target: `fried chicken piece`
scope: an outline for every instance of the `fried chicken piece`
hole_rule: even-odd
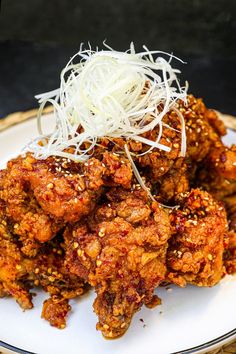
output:
[[[25,157],[19,157],[16,159],[9,161],[7,169],[0,172],[0,198],[6,202],[6,213],[13,226],[13,230],[14,234],[18,235],[21,242],[23,243],[22,250],[27,256],[34,257],[40,247],[40,243],[45,242],[53,238],[66,222],[73,222],[77,221],[82,217],[89,214],[94,208],[99,197],[101,196],[104,186],[109,184],[120,185],[126,188],[130,187],[132,176],[132,170],[129,162],[126,158],[119,159],[116,155],[107,153],[103,157],[102,161],[92,158],[87,162],[83,164],[74,162],[59,158],[51,157],[46,160],[37,160],[29,154]]]
[[[227,274],[232,274],[236,272],[236,194],[225,198],[224,199],[228,216],[229,231],[226,238],[225,243],[224,262],[226,269]]]
[[[18,159],[8,163],[8,169],[6,170],[0,171],[0,198],[5,202],[5,214],[7,218],[7,222],[11,229],[11,233],[17,235],[22,244],[21,250],[26,255],[33,258],[37,253],[40,247],[40,244],[49,240],[54,237],[63,224],[64,223],[58,222],[45,213],[37,202],[32,190],[30,190],[28,182],[24,180],[24,172],[20,167],[22,160]]]
[[[171,111],[164,117],[163,121],[169,126],[174,129],[174,131],[164,127],[161,142],[163,144],[171,147],[171,152],[167,153],[162,151],[153,149],[152,152],[142,156],[138,159],[140,166],[146,169],[148,167],[152,183],[156,182],[155,192],[161,196],[161,201],[165,202],[177,199],[179,194],[189,191],[191,184],[194,184],[195,177],[195,173],[200,162],[206,157],[210,150],[216,143],[220,141],[220,137],[226,133],[224,125],[218,118],[215,112],[207,109],[201,99],[197,99],[190,95],[188,97],[188,103],[186,106],[180,102],[179,107],[185,121],[187,142],[186,156],[184,158],[180,157],[181,135],[176,130],[181,130],[181,123],[175,111]],[[158,132],[154,130],[147,133],[146,137],[155,141]]]
[[[35,258],[29,263],[27,268],[28,272],[27,276],[27,280],[34,283],[34,285],[42,287],[44,291],[48,292],[50,294],[50,298],[44,301],[42,312],[42,318],[50,322],[51,325],[61,329],[65,328],[67,315],[71,309],[69,302],[70,299],[80,296],[88,290],[88,287],[80,277],[70,273],[64,264],[64,251],[59,235],[53,241],[43,246]]]
[[[103,162],[91,157],[85,164],[70,162],[65,162],[64,172],[62,172],[63,163],[60,164],[61,160],[52,158],[51,161],[35,161],[33,165],[34,171],[29,173],[29,181],[37,200],[41,206],[43,210],[57,218],[62,219],[66,222],[76,222],[83,216],[87,215],[93,210],[106,182],[105,181],[109,176],[114,183],[123,185],[125,187],[129,187],[132,176],[132,171],[129,162],[124,159],[119,161],[117,156],[108,153],[103,156]],[[56,167],[58,163],[60,167]]]
[[[34,285],[38,286],[39,285],[47,292],[51,295],[61,296],[64,299],[71,299],[81,295],[86,291],[86,287],[83,280],[76,275],[70,273],[64,263],[65,258],[64,253],[61,242],[58,241],[59,237],[58,237],[52,241],[41,249],[40,252],[30,265],[30,269],[28,277],[29,281],[34,281]]]
[[[32,192],[36,199],[41,211],[50,216],[55,224],[55,218],[65,222],[72,222],[89,213],[94,207],[97,199],[101,191],[100,187],[103,183],[101,178],[104,168],[99,161],[90,160],[89,164],[83,164],[63,161],[63,159],[51,157],[46,160],[37,160],[29,154],[25,157],[20,157],[8,163],[8,172],[3,182],[3,190],[0,197],[6,201],[9,205],[13,204],[13,212],[9,215],[16,220],[18,215],[15,215],[18,211],[19,200],[25,201],[28,196]],[[49,234],[47,239],[45,236],[41,241],[46,241],[50,239]],[[14,190],[14,185],[19,185],[19,189]],[[15,193],[19,198],[14,202]],[[22,211],[19,209],[19,216],[22,216]]]
[[[213,286],[219,282],[224,272],[223,261],[224,243],[224,239],[228,229],[225,209],[222,202],[218,202],[212,198],[212,196],[205,191],[195,189],[179,197],[180,209],[175,209],[170,213],[170,217],[172,228],[172,236],[170,240],[167,255],[167,263],[168,271],[167,280],[184,287],[188,282],[199,286]]]
[[[226,273],[229,274],[234,274],[236,271],[236,230],[230,230],[227,235],[226,242],[226,244],[224,254],[224,264],[226,269]]]
[[[221,142],[211,149],[203,164],[203,166],[200,170],[199,175],[199,182],[201,185],[218,199],[221,199],[236,192],[236,145],[234,145],[230,148],[226,147]]]
[[[15,299],[23,309],[29,309],[33,307],[32,296],[29,290],[33,286],[40,286],[53,297],[47,300],[43,308],[43,317],[49,320],[51,324],[61,328],[65,327],[65,322],[66,316],[70,309],[68,302],[69,299],[82,295],[87,289],[87,287],[80,277],[70,274],[64,264],[64,251],[59,240],[59,236],[51,242],[42,245],[36,257],[32,258],[28,258],[22,253],[20,243],[11,233],[7,221],[4,202],[0,200],[0,297],[4,297],[9,295],[15,298]]]
[[[66,263],[70,272],[85,279],[91,285],[95,287],[97,297],[94,303],[94,308],[99,320],[97,327],[108,338],[116,338],[122,335],[128,328],[133,315],[144,304],[154,304],[153,291],[165,278],[166,270],[165,260],[167,245],[167,241],[170,236],[170,227],[168,215],[157,202],[149,206],[143,191],[124,192],[119,195],[117,188],[114,192],[114,198],[109,194],[109,203],[104,204],[97,208],[95,213],[83,223],[68,227],[65,232]]]
[[[146,144],[138,141],[127,140],[120,138],[110,139],[104,138],[94,150],[94,156],[101,156],[106,151],[117,152],[124,151],[124,145],[127,144],[133,159],[142,177],[153,186],[154,194],[159,196],[160,201],[167,202],[175,201],[179,193],[183,193],[190,190],[190,185],[195,181],[195,173],[198,165],[208,154],[212,146],[214,146],[226,132],[224,125],[218,118],[215,112],[206,108],[201,99],[197,99],[193,96],[189,94],[186,105],[182,102],[178,102],[177,106],[182,114],[185,122],[187,139],[187,149],[185,158],[180,156],[181,144],[181,121],[177,114],[174,110],[170,110],[163,118],[162,135],[160,143],[171,148],[171,152],[166,152],[159,149],[155,148],[145,153],[149,148]],[[143,134],[143,138],[156,141],[159,135],[159,126]]]
[[[27,288],[23,282],[23,278],[26,272],[22,265],[22,261],[23,257],[17,245],[14,241],[12,236],[9,231],[5,217],[5,212],[4,203],[0,200],[0,297],[10,295],[14,297],[15,299],[23,309],[29,309],[33,306],[30,295]]]
[[[112,153],[104,152],[103,156],[102,161],[106,168],[105,176],[104,177],[104,182],[106,186],[114,186],[119,185],[123,187],[124,188],[129,188],[131,187],[132,177],[132,169],[130,164],[127,159],[122,156]]]
[[[66,159],[51,157],[45,160],[37,160],[29,154],[24,158],[20,157],[8,163],[8,169],[9,173],[5,173],[5,177],[4,181],[13,179],[12,184],[17,182],[21,185],[27,185],[28,189],[32,191],[37,201],[45,213],[57,219],[61,219],[65,222],[77,222],[83,215],[88,215],[95,206],[96,202],[100,196],[102,191],[102,186],[106,184],[105,180],[109,177],[115,184],[119,184],[125,187],[129,187],[132,179],[132,172],[130,164],[127,159],[123,159],[119,160],[114,154],[105,153],[102,162],[92,157],[86,163],[76,163]],[[7,184],[3,182],[3,190],[1,198],[9,202],[3,193],[7,188]],[[17,193],[23,198],[22,189]]]
[[[178,196],[178,195],[187,191],[190,189],[189,182],[189,180],[188,167],[183,158],[178,158],[174,163],[172,167],[164,176],[160,177],[159,182],[160,186],[158,192],[161,196],[161,200],[167,201],[171,200],[175,200]]]
[[[64,297],[56,296],[55,295],[50,298],[44,301],[43,306],[42,313],[41,317],[48,321],[49,322],[51,326],[57,327],[59,329],[64,329],[66,326],[66,318],[68,314],[68,313],[71,309],[71,307],[68,302],[68,300],[63,298]]]

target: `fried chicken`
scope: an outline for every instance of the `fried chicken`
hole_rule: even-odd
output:
[[[224,256],[224,262],[226,269],[227,274],[232,274],[236,272],[236,194],[231,196],[224,198],[224,202],[227,210],[228,218],[229,231],[227,235]]]
[[[114,338],[121,336],[128,328],[133,315],[142,305],[154,302],[153,294],[154,290],[165,277],[166,270],[165,259],[168,239],[170,235],[170,227],[167,213],[155,202],[150,207],[147,203],[147,199],[141,191],[130,193],[125,191],[120,197],[116,190],[112,201],[111,193],[109,202],[98,207],[93,216],[87,219],[86,223],[80,223],[72,227],[68,227],[65,232],[66,262],[70,272],[81,277],[95,288],[97,297],[94,303],[94,308],[99,320],[97,327],[105,337]]]
[[[7,170],[0,171],[0,198],[4,203],[5,206],[4,211],[6,217],[12,233],[18,236],[22,244],[21,250],[26,256],[34,257],[37,253],[41,243],[49,240],[54,237],[61,227],[62,227],[63,223],[58,222],[45,213],[40,206],[37,201],[32,190],[30,188],[23,166],[26,160],[20,157],[17,159],[9,162]]]
[[[195,174],[198,165],[208,154],[212,146],[221,141],[220,137],[226,134],[226,130],[223,123],[219,120],[215,112],[207,109],[201,99],[197,99],[190,94],[187,99],[187,105],[181,102],[178,103],[178,107],[183,116],[185,122],[187,139],[187,146],[186,155],[184,158],[180,156],[181,144],[181,122],[175,110],[171,110],[163,117],[162,134],[160,143],[171,148],[171,152],[166,152],[156,148],[151,149],[148,153],[144,154],[149,148],[146,144],[138,141],[127,140],[120,138],[110,139],[104,138],[94,150],[94,156],[100,157],[107,150],[117,153],[124,150],[124,145],[127,144],[129,150],[132,154],[132,157],[141,175],[151,186],[161,202],[174,202],[179,193],[183,193],[190,190],[190,184],[194,184]],[[141,135],[146,139],[156,141],[159,134],[159,126]]]
[[[200,169],[199,176],[199,182],[203,188],[207,190],[212,194],[218,199],[222,199],[227,196],[231,195],[236,192],[236,145],[233,145],[229,148],[225,146],[221,143],[219,143],[211,149],[204,162]]]
[[[29,292],[23,281],[23,279],[26,273],[25,267],[22,265],[23,259],[22,254],[13,237],[9,230],[5,214],[5,207],[4,202],[0,200],[0,296],[3,297],[9,295],[13,296],[19,304],[23,309],[29,309],[33,306]]]
[[[28,280],[33,281],[35,286],[39,286],[52,296],[43,303],[42,318],[46,319],[51,325],[61,329],[65,328],[66,324],[66,318],[71,308],[69,304],[70,299],[80,296],[89,289],[88,287],[80,277],[70,273],[64,264],[64,251],[58,239],[52,242],[48,245],[43,247],[41,251],[34,260],[32,269],[28,276]]]
[[[34,158],[29,154],[25,157],[19,157],[16,159],[9,161],[7,170],[1,171],[0,180],[0,197],[6,204],[6,214],[13,223],[14,233],[19,236],[22,243],[22,251],[28,256],[35,256],[41,244],[53,238],[62,227],[68,222],[76,222],[82,217],[89,214],[95,207],[97,201],[105,185],[120,185],[126,188],[130,187],[132,178],[132,170],[129,162],[126,158],[118,159],[117,155],[106,153],[103,157],[102,161],[92,158],[87,162],[83,164],[70,161],[63,159],[51,157],[46,160],[38,160]]]
[[[225,209],[222,202],[217,202],[208,192],[195,189],[187,193],[180,196],[179,204],[181,208],[172,210],[170,217],[172,228],[172,236],[170,240],[167,255],[167,265],[168,269],[167,280],[181,286],[185,286],[188,283],[194,284],[198,286],[212,286],[218,283],[224,274],[223,260],[224,244],[225,237],[228,231],[228,227]]]
[[[42,313],[42,318],[43,318],[48,321],[51,325],[51,326],[56,327],[59,329],[64,329],[66,326],[66,319],[68,314],[71,309],[71,307],[68,302],[68,300],[63,298],[63,297],[58,296],[60,297],[54,295],[50,298],[44,301]]]
[[[29,290],[34,286],[40,286],[53,297],[45,302],[42,315],[53,325],[63,328],[65,327],[65,318],[69,309],[68,300],[81,295],[88,289],[82,279],[75,275],[69,273],[67,269],[64,265],[64,251],[60,244],[58,236],[55,241],[51,242],[46,245],[42,245],[36,257],[27,258],[22,252],[20,248],[20,242],[10,233],[6,219],[4,209],[4,204],[1,200],[0,205],[0,297],[11,295],[15,299],[24,310],[33,308],[32,295]],[[63,304],[64,311],[58,310],[58,303]],[[68,311],[65,311],[66,307]]]
[[[66,319],[70,309],[69,300],[83,294],[90,286],[94,287],[97,296],[93,306],[98,318],[97,328],[107,338],[117,338],[126,332],[133,316],[142,306],[153,307],[161,302],[154,292],[155,288],[167,281],[183,287],[188,283],[200,286],[214,286],[227,273],[236,272],[236,145],[229,148],[223,145],[220,138],[227,132],[214,111],[207,109],[202,101],[189,94],[186,105],[177,101],[177,107],[183,116],[186,128],[187,142],[186,157],[181,156],[181,119],[174,109],[164,115],[160,143],[170,147],[172,151],[166,152],[155,148],[148,150],[145,139],[156,141],[160,132],[159,126],[143,135],[143,142],[120,138],[100,138],[90,157],[85,163],[77,163],[63,157],[51,156],[44,160],[37,159],[30,153],[9,161],[6,169],[0,172],[0,297],[11,295],[23,309],[33,308],[31,291],[32,287],[40,287],[51,296],[43,304],[42,315],[51,325],[63,329],[66,325]],[[131,156],[146,187],[145,192],[134,177],[130,161]],[[125,143],[130,153],[129,159],[125,154]],[[228,222],[225,209],[224,202],[227,210]]]

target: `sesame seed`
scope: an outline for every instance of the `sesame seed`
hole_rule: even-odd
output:
[[[54,188],[54,184],[53,183],[49,183],[47,186],[48,189],[53,189]]]
[[[105,233],[105,228],[101,228],[98,234],[99,236],[100,237],[104,237]]]
[[[213,258],[212,254],[208,254],[208,258],[210,261],[214,259]]]
[[[74,241],[73,246],[75,249],[79,247],[79,243],[78,242],[75,242]]]

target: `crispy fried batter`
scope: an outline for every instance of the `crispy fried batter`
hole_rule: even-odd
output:
[[[169,244],[167,255],[168,274],[167,279],[181,286],[185,286],[188,282],[200,286],[212,286],[219,282],[224,272],[223,263],[224,239],[228,229],[226,214],[223,204],[214,200],[207,192],[196,189],[189,192],[184,195],[180,196],[180,208],[172,212],[170,216],[173,232]]]
[[[197,165],[206,157],[210,150],[216,143],[220,141],[220,137],[227,133],[223,124],[218,118],[215,112],[207,109],[201,99],[196,99],[193,95],[188,95],[188,105],[179,102],[179,108],[185,120],[187,139],[187,153],[185,158],[180,157],[181,139],[181,123],[179,118],[174,109],[167,113],[163,119],[163,127],[162,136],[160,142],[165,145],[171,147],[171,151],[167,152],[154,148],[146,154],[142,154],[149,149],[144,143],[132,141],[127,141],[121,138],[113,139],[101,139],[101,143],[94,151],[95,156],[102,156],[106,150],[117,152],[124,150],[124,145],[127,143],[129,150],[133,153],[132,156],[142,176],[145,177],[146,181],[151,183],[155,191],[161,201],[174,201],[177,197],[179,193],[189,191],[190,185],[194,182]],[[159,126],[144,134],[143,137],[151,140],[156,141],[159,133]]]
[[[44,301],[43,306],[42,314],[42,318],[43,318],[49,322],[51,326],[57,327],[59,329],[64,329],[66,326],[66,318],[68,314],[68,313],[71,309],[71,307],[68,303],[68,300],[61,297],[56,296],[52,296],[52,297]]]
[[[228,216],[229,231],[226,238],[225,243],[224,262],[226,269],[227,274],[232,274],[236,272],[236,194],[225,198],[224,199]]]
[[[156,203],[151,206],[147,206],[147,201],[140,192],[132,193],[125,192],[121,199],[117,194],[115,200],[98,208],[93,217],[84,224],[79,224],[72,228],[70,227],[65,231],[66,253],[67,264],[71,272],[82,277],[96,288],[97,297],[94,303],[94,307],[99,319],[97,329],[101,330],[104,336],[110,338],[117,338],[127,330],[133,315],[144,304],[152,302],[154,289],[165,277],[166,268],[165,263],[165,257],[168,239],[170,235],[170,227],[167,213]]]
[[[60,316],[65,318],[66,314],[69,310],[67,300],[83,294],[87,288],[81,278],[73,274],[70,274],[64,264],[64,251],[60,244],[59,239],[42,246],[37,254],[35,258],[27,258],[20,249],[19,243],[10,232],[4,214],[4,204],[1,200],[0,205],[0,297],[10,295],[16,299],[16,300],[23,309],[29,309],[33,307],[32,296],[29,290],[32,284],[43,287],[44,290],[52,295],[52,300],[54,304],[54,299],[60,297],[64,310],[62,313],[58,306],[45,307],[43,311],[43,316],[50,321],[51,325],[61,326],[65,324]],[[48,299],[48,304],[52,301]],[[68,311],[65,314],[66,307]]]
[[[227,273],[236,272],[236,202],[235,198],[236,184],[236,146],[227,149],[220,140],[226,132],[224,125],[218,118],[215,112],[206,108],[202,100],[189,95],[187,104],[177,103],[185,121],[187,138],[187,150],[185,158],[180,156],[181,142],[181,120],[173,109],[163,119],[161,143],[172,148],[169,153],[154,148],[146,153],[149,147],[141,142],[119,138],[101,138],[93,150],[93,156],[84,163],[76,163],[65,158],[55,157],[39,160],[28,154],[9,161],[7,169],[0,171],[0,297],[11,295],[24,310],[33,307],[30,288],[39,286],[51,296],[43,304],[42,317],[58,328],[64,328],[70,307],[69,299],[82,295],[90,286],[94,287],[97,295],[94,305],[98,320],[97,328],[108,338],[117,338],[127,330],[134,314],[143,304],[150,308],[161,302],[153,292],[156,287],[166,281],[182,286],[190,283],[199,286],[213,286]],[[145,184],[157,201],[152,203],[133,175],[131,165],[123,151],[126,144]],[[158,127],[142,135],[155,142],[160,132]],[[216,201],[212,195],[218,199],[223,199],[228,212],[228,226],[223,202]],[[171,209],[166,209],[157,202],[169,205],[180,205]]]
[[[54,237],[61,227],[62,223],[56,221],[44,212],[39,205],[31,189],[27,180],[27,170],[26,173],[23,167],[24,163],[27,163],[27,157],[25,160],[20,157],[18,159],[10,161],[8,164],[8,169],[0,172],[0,197],[5,203],[5,214],[10,224],[12,233],[19,236],[19,238],[22,243],[22,247],[21,249],[27,256],[34,257],[40,247],[40,243],[47,241]]]
[[[231,149],[227,147],[222,144],[223,143],[218,143],[215,147],[211,149],[204,162],[200,169],[199,176],[199,181],[201,185],[218,199],[221,199],[236,192],[236,145],[232,145]]]
[[[1,297],[9,295],[13,296],[19,304],[23,309],[28,309],[32,308],[31,296],[23,282],[23,278],[25,275],[26,271],[23,264],[23,258],[18,246],[14,241],[13,237],[10,232],[6,221],[5,214],[5,207],[4,203],[0,200],[0,281]]]

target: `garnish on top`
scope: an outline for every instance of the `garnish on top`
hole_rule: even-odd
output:
[[[176,106],[176,102],[180,100],[186,103],[187,97],[187,84],[182,88],[176,75],[181,72],[171,66],[172,59],[181,60],[167,53],[158,51],[150,51],[144,46],[144,51],[136,53],[132,42],[128,51],[124,52],[115,51],[104,43],[106,50],[94,51],[90,48],[85,50],[81,44],[79,52],[72,57],[61,73],[61,83],[59,89],[36,96],[40,104],[38,116],[38,128],[40,136],[29,144],[25,149],[32,152],[36,158],[44,159],[52,155],[64,157],[80,162],[84,161],[92,155],[93,149],[102,137],[113,138],[121,137],[127,140],[131,139],[146,144],[149,148],[146,153],[155,148],[170,152],[170,147],[160,143],[162,128],[165,124],[162,120],[166,113],[173,109],[177,114],[181,123],[181,148],[180,155],[185,157],[186,149],[186,136],[183,116]],[[56,118],[56,126],[54,132],[50,135],[43,134],[41,123],[42,110],[47,102],[54,106],[54,114]],[[159,132],[156,141],[149,140],[141,135],[153,129],[158,126]],[[74,63],[75,59],[79,59],[79,63]]]

